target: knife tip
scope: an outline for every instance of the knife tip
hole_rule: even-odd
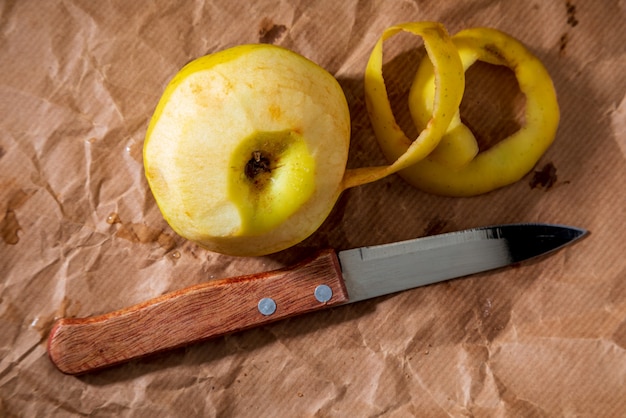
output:
[[[566,226],[566,227],[570,232],[570,234],[572,241],[575,240],[588,236],[590,233],[590,231],[586,229],[578,227],[570,226]]]

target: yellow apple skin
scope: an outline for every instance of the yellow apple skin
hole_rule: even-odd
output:
[[[292,51],[274,45],[242,45],[199,58],[185,66],[166,87],[149,125],[144,146],[144,164],[147,180],[164,218],[178,234],[212,251],[239,256],[255,256],[276,252],[298,243],[317,230],[330,212],[343,188],[342,184],[348,153],[350,134],[350,116],[344,93],[335,78],[320,66]]]
[[[440,143],[430,155],[399,173],[407,182],[427,192],[454,197],[473,196],[490,192],[518,181],[531,170],[553,142],[559,125],[560,112],[556,92],[550,75],[542,62],[527,49],[525,45],[507,33],[491,28],[477,27],[462,30],[451,38],[460,57],[464,72],[477,61],[507,67],[514,72],[520,90],[526,97],[526,107],[523,126],[516,132],[503,139],[487,150],[479,152],[478,143],[472,131],[462,123],[458,109]],[[409,94],[409,110],[418,128],[426,125],[432,112],[435,90],[433,80],[434,70],[429,60],[424,60],[420,65]]]

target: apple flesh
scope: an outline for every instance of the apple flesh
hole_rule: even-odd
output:
[[[231,255],[252,256],[276,252],[298,243],[314,232],[329,214],[343,188],[342,181],[347,160],[350,136],[350,116],[344,93],[334,77],[318,65],[296,53],[274,45],[242,45],[206,56],[189,63],[173,78],[164,91],[149,125],[144,145],[144,163],[147,180],[164,218],[178,234],[210,250]]]

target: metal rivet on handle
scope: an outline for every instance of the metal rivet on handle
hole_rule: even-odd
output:
[[[333,294],[332,289],[327,285],[324,284],[317,286],[314,292],[315,296],[315,297],[319,302],[323,303],[327,302],[331,299]]]
[[[258,303],[258,309],[260,313],[266,316],[272,315],[276,310],[276,304],[274,300],[270,298],[262,298]]]

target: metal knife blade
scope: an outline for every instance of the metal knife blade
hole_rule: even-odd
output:
[[[334,250],[323,251],[311,259],[285,269],[212,281],[176,291],[128,308],[100,315],[83,318],[62,318],[55,323],[50,333],[47,346],[50,359],[63,373],[79,374],[203,340],[261,325],[295,315],[391,293],[501,267],[552,252],[586,234],[582,229],[558,225],[536,224],[516,224],[473,229],[390,244],[344,251],[337,255]]]
[[[451,279],[503,267],[555,251],[585,235],[586,230],[562,225],[534,223],[536,224],[513,224],[484,227],[414,239],[406,241],[342,251],[338,253],[350,303]]]

